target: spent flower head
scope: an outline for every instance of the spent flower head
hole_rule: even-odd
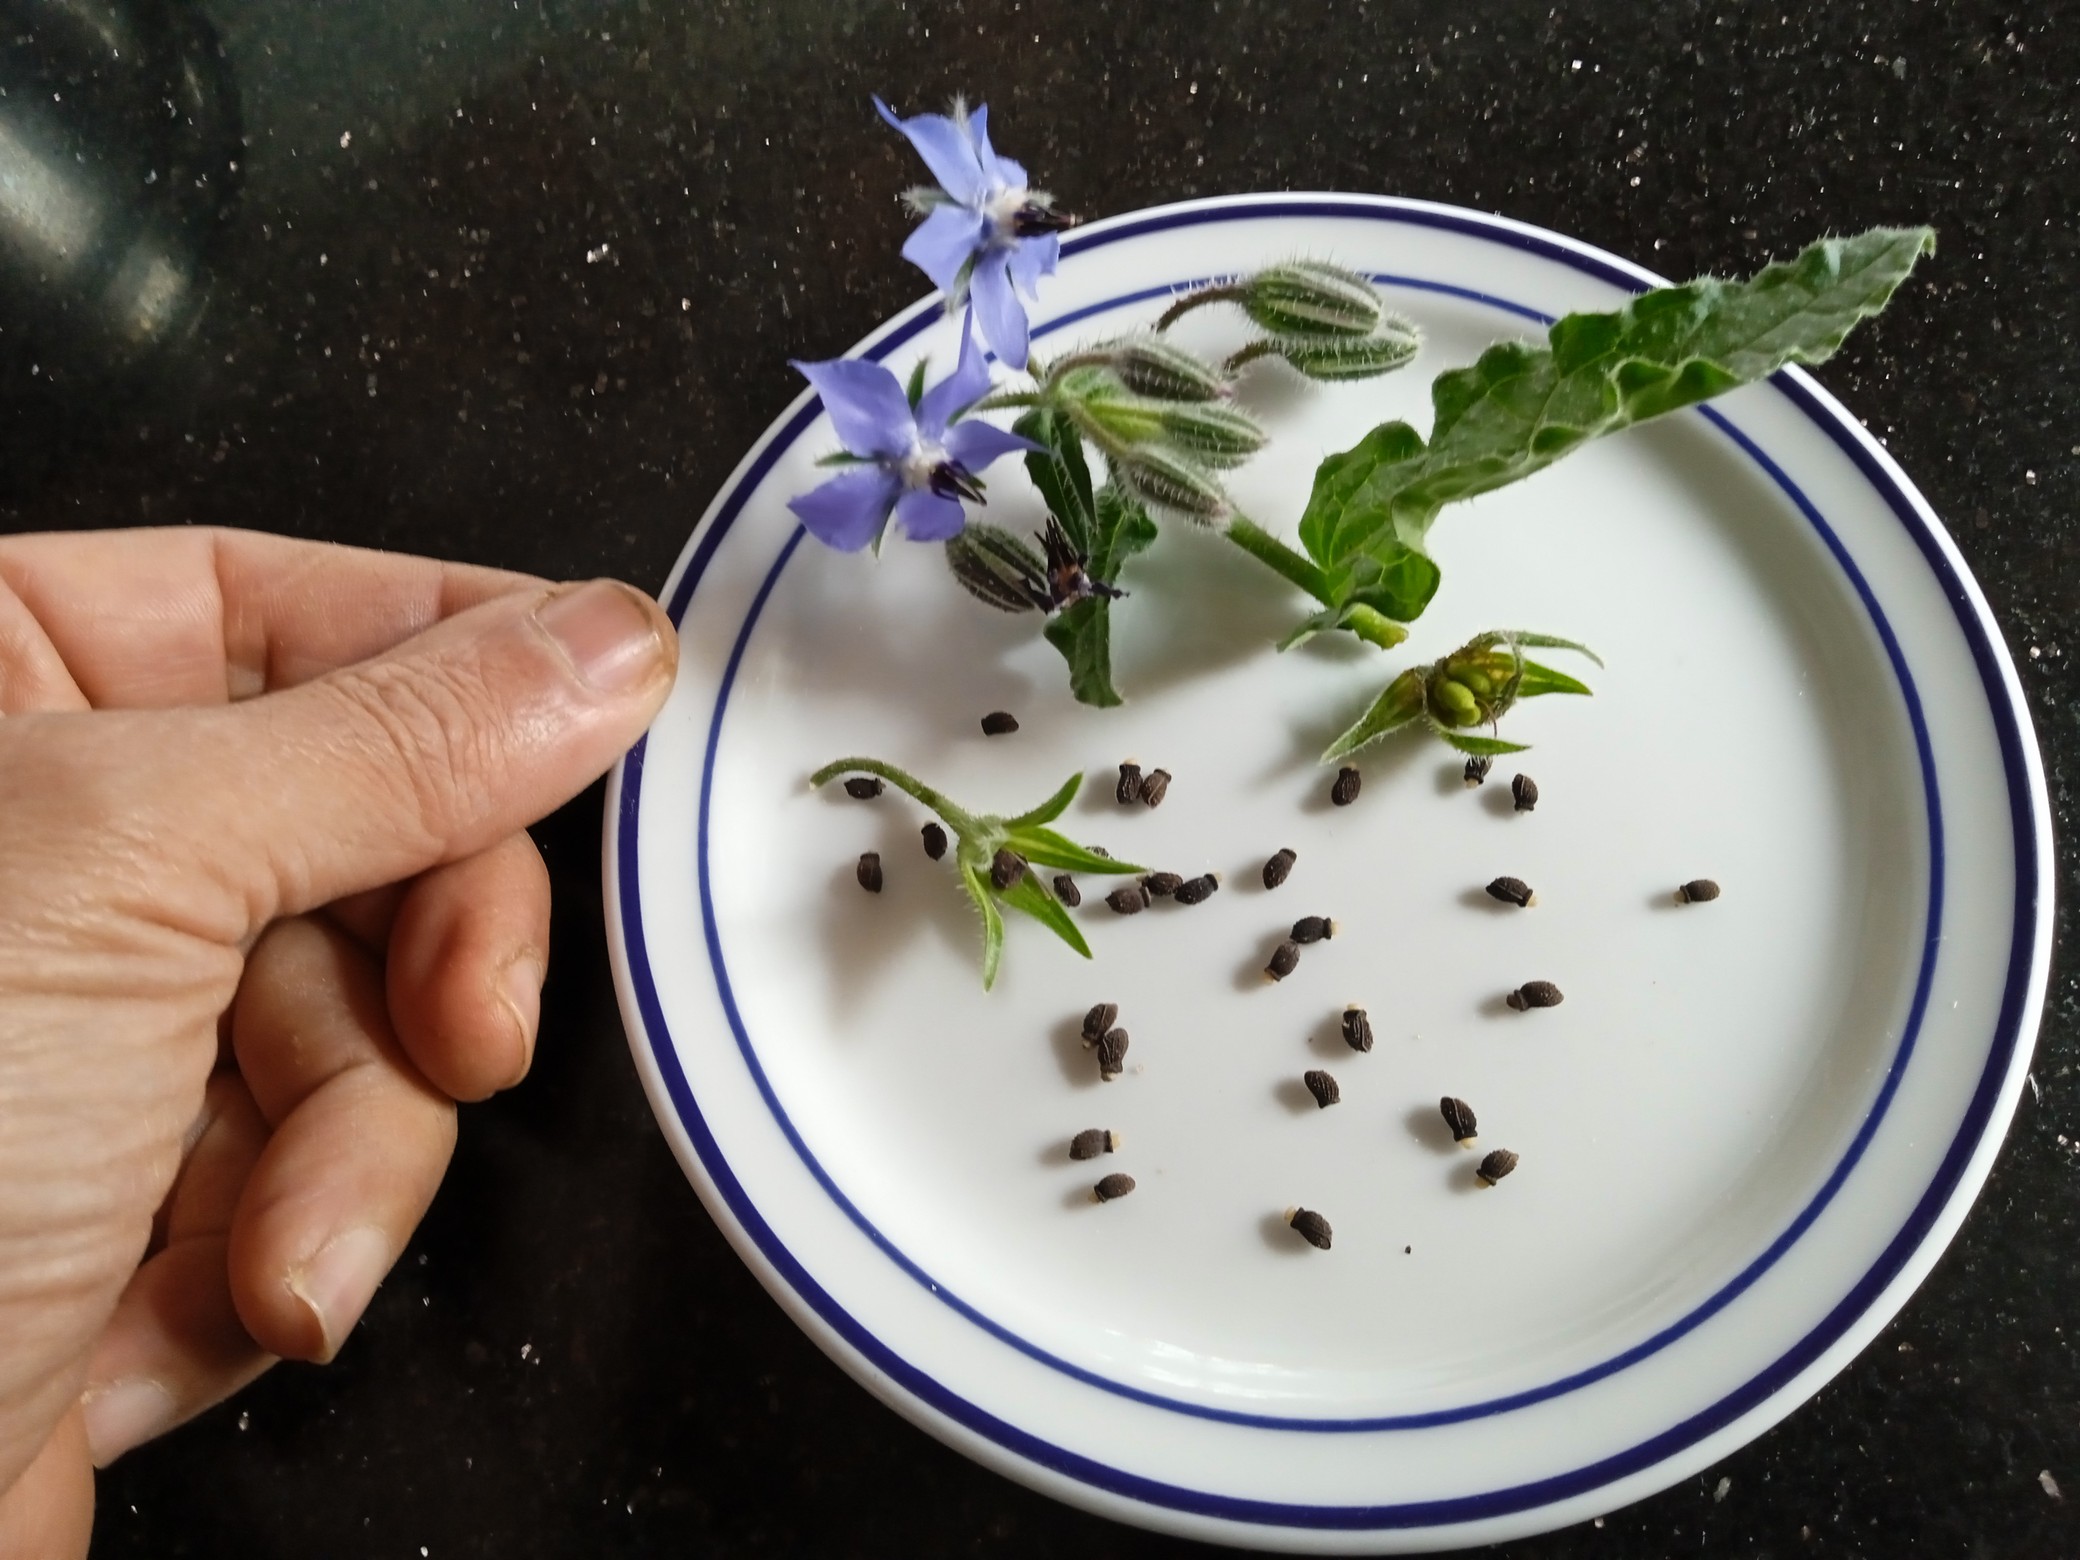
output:
[[[1055,272],[1059,251],[1058,233],[1075,220],[1053,210],[1050,195],[1033,189],[1022,164],[996,154],[988,137],[986,104],[971,112],[957,99],[950,115],[924,114],[902,119],[878,97],[873,100],[881,116],[911,142],[939,184],[911,189],[906,198],[925,218],[901,250],[946,294],[949,311],[972,297],[984,339],[1008,366],[1022,370],[1027,364],[1029,325],[1020,293],[1034,297],[1039,278]]]
[[[965,319],[959,360],[953,373],[912,399],[887,366],[855,359],[793,364],[815,387],[844,447],[841,473],[788,505],[813,536],[838,550],[855,551],[878,539],[892,514],[913,541],[945,540],[959,533],[965,523],[964,501],[982,503],[984,489],[977,473],[1005,454],[1034,448],[1030,441],[979,420],[960,420],[990,389],[989,371]]]
[[[1502,739],[1495,733],[1499,720],[1522,698],[1558,693],[1588,695],[1592,690],[1575,678],[1529,659],[1523,652],[1525,646],[1566,649],[1583,655],[1601,667],[1601,660],[1586,645],[1556,636],[1514,631],[1493,631],[1479,635],[1430,665],[1407,669],[1391,682],[1366,713],[1323,754],[1323,762],[1337,762],[1389,733],[1420,720],[1446,743],[1470,755],[1485,756],[1524,751],[1527,745]],[[1487,726],[1491,734],[1484,736],[1470,729]]]

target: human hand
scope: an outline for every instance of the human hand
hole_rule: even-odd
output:
[[[0,1341],[0,1556],[83,1556],[92,1514],[92,1469],[218,1402],[282,1357],[322,1361],[334,1356],[429,1204],[455,1142],[455,1106],[518,1082],[531,1059],[548,935],[547,873],[523,828],[579,792],[639,736],[670,690],[677,640],[654,602],[608,581],[560,588],[523,576],[239,533],[185,530],[0,538]]]

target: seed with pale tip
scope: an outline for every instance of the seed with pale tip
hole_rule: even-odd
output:
[[[1288,940],[1278,945],[1266,966],[1265,975],[1268,980],[1280,982],[1296,968],[1300,957],[1300,948],[1295,942]]]
[[[1124,1059],[1130,1044],[1129,1035],[1124,1029],[1115,1027],[1103,1035],[1097,1043],[1096,1049],[1101,1081],[1109,1081],[1120,1075],[1124,1066]]]
[[[1360,1052],[1371,1052],[1374,1044],[1374,1033],[1365,1009],[1355,1004],[1347,1007],[1342,1016],[1341,1025],[1342,1036],[1349,1049]]]
[[[992,711],[981,718],[981,728],[985,735],[996,736],[1014,733],[1020,729],[1019,723],[1015,716],[1005,711]]]
[[[1302,1081],[1315,1100],[1319,1110],[1340,1102],[1340,1087],[1332,1075],[1321,1069],[1305,1071]]]
[[[1440,1100],[1440,1111],[1457,1144],[1464,1149],[1473,1147],[1476,1140],[1477,1121],[1474,1111],[1464,1100],[1447,1096]]]
[[[867,851],[859,857],[856,868],[856,878],[862,888],[869,892],[878,894],[882,891],[884,879],[879,852]]]
[[[1022,856],[1006,847],[998,849],[993,859],[991,870],[991,880],[994,887],[1000,892],[1009,890],[1023,878],[1029,865]]]
[[[1534,810],[1539,798],[1539,790],[1535,781],[1527,775],[1519,773],[1512,778],[1511,790],[1515,812],[1527,812]]]
[[[1295,1208],[1287,1211],[1286,1222],[1315,1248],[1326,1251],[1332,1248],[1333,1233],[1330,1224],[1320,1213],[1303,1208]]]
[[[1095,1184],[1092,1195],[1094,1201],[1101,1204],[1127,1196],[1135,1190],[1136,1184],[1134,1178],[1123,1173],[1113,1173],[1104,1177]]]
[[[1478,787],[1484,783],[1492,767],[1492,759],[1486,755],[1474,755],[1467,758],[1463,770],[1463,783],[1468,788]]]
[[[1122,805],[1130,805],[1141,800],[1144,778],[1138,763],[1129,761],[1119,764],[1119,777],[1116,793],[1117,801]]]
[[[1291,848],[1282,848],[1266,861],[1262,870],[1263,883],[1267,890],[1276,888],[1285,882],[1296,860],[1296,854]]]
[[[1092,1006],[1084,1017],[1081,1031],[1085,1044],[1093,1044],[1114,1026],[1120,1009],[1116,1003],[1101,1002]]]
[[[948,837],[943,827],[935,822],[924,824],[921,830],[923,847],[929,858],[936,861],[943,857],[948,846]]]
[[[1319,916],[1308,916],[1298,919],[1291,928],[1290,937],[1295,943],[1306,944],[1333,938],[1339,926],[1333,919]]]
[[[1072,1160],[1089,1160],[1102,1154],[1116,1152],[1121,1144],[1120,1134],[1109,1130],[1092,1128],[1078,1133],[1072,1140],[1069,1152]]]
[[[872,776],[853,776],[844,780],[844,787],[848,795],[857,800],[871,800],[881,795],[884,790],[884,783],[880,778]]]
[[[1537,980],[1526,983],[1506,996],[1507,1005],[1518,1011],[1558,1006],[1564,999],[1559,988],[1550,981]]]
[[[1157,872],[1145,876],[1142,880],[1143,885],[1152,896],[1167,897],[1175,894],[1185,881],[1181,875],[1171,872]]]
[[[1136,914],[1148,907],[1149,895],[1146,889],[1137,883],[1120,887],[1107,896],[1106,902],[1113,911],[1122,915]]]
[[[1500,876],[1488,883],[1485,891],[1490,897],[1502,902],[1524,908],[1534,907],[1537,901],[1535,892],[1520,879],[1508,876]]]
[[[1476,1175],[1483,1185],[1492,1187],[1501,1179],[1512,1173],[1519,1163],[1519,1156],[1514,1152],[1504,1149],[1497,1149],[1486,1155],[1477,1168]]]
[[[1065,873],[1056,876],[1052,882],[1057,899],[1065,906],[1072,908],[1079,906],[1083,900],[1080,890],[1073,877]]]
[[[1711,902],[1721,896],[1721,888],[1715,881],[1707,879],[1696,879],[1683,884],[1675,891],[1675,903],[1683,904]]]
[[[1152,809],[1159,806],[1165,798],[1173,776],[1166,770],[1157,767],[1142,780],[1140,798],[1145,806]]]
[[[1357,798],[1363,781],[1360,771],[1352,766],[1344,766],[1339,771],[1331,789],[1331,799],[1333,804],[1340,807],[1350,805]]]
[[[1175,902],[1182,905],[1195,905],[1202,902],[1219,889],[1218,876],[1209,872],[1183,882],[1176,890],[1174,896]]]

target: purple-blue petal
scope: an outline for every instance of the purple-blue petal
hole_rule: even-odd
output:
[[[971,473],[978,473],[1000,457],[1016,452],[1037,452],[1043,447],[1028,439],[977,419],[958,422],[946,434],[942,444],[948,455]]]
[[[1020,241],[1013,250],[1010,261],[1011,277],[1026,297],[1036,297],[1038,278],[1053,274],[1057,267],[1060,244],[1059,235],[1048,234]]]
[[[1029,185],[1026,169],[1018,162],[995,153],[987,132],[987,104],[978,106],[970,117],[970,128],[976,147],[980,167],[987,188],[1023,189]]]
[[[1014,289],[1009,276],[1010,251],[998,249],[978,260],[971,282],[976,318],[984,338],[1008,368],[1024,370],[1028,355],[1028,324],[1025,310]]]
[[[895,505],[896,516],[905,535],[913,541],[941,541],[959,533],[964,528],[966,517],[962,506],[957,500],[941,497],[925,487],[905,492]]]
[[[974,336],[972,311],[962,319],[960,352],[954,371],[922,394],[917,410],[917,428],[921,439],[937,441],[953,417],[988,394],[991,387],[991,375],[986,359]]]
[[[854,359],[839,359],[818,363],[792,362],[817,391],[843,445],[852,454],[870,458],[900,458],[908,453],[915,441],[915,421],[901,385],[886,366]]]
[[[946,116],[934,114],[918,115],[906,120],[900,118],[877,96],[874,103],[884,119],[908,139],[944,190],[958,202],[972,207],[979,206],[986,193],[986,183],[974,142],[962,127]]]
[[[986,220],[962,205],[943,205],[933,209],[903,244],[902,255],[922,270],[942,290],[950,291],[963,264],[989,241]]]
[[[849,469],[808,493],[790,500],[788,506],[811,534],[837,551],[858,551],[870,543],[880,531],[902,491],[900,479],[880,466]]]

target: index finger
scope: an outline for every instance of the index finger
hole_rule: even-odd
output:
[[[383,652],[457,612],[496,596],[541,586],[535,577],[496,569],[229,529],[170,528],[88,533],[47,533],[0,538],[0,578],[28,608],[89,704],[95,707],[166,707],[237,700],[304,682]]]

